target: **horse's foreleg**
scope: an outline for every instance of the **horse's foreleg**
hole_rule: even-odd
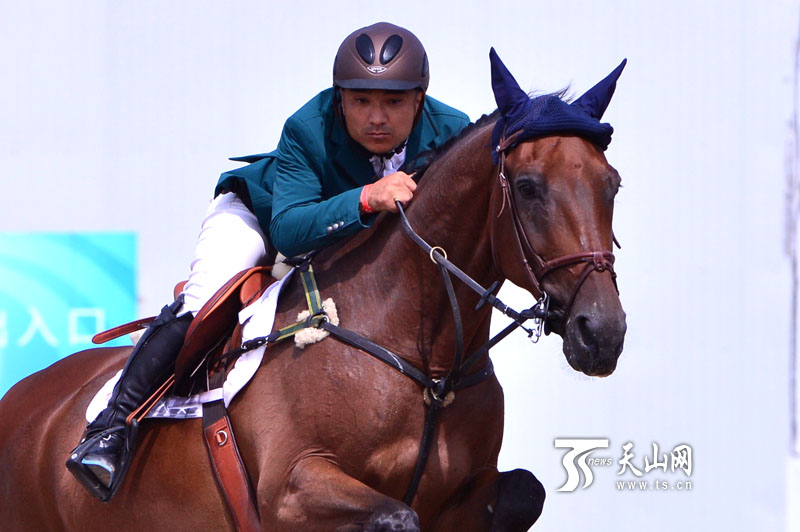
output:
[[[540,516],[545,497],[544,488],[531,472],[520,469],[503,473],[493,469],[484,472],[471,480],[436,520],[432,529],[438,532],[457,530],[467,532],[526,532]]]
[[[419,532],[418,515],[405,504],[381,494],[343,472],[337,465],[322,457],[311,457],[303,460],[294,468],[279,499],[276,509],[262,508],[262,515],[274,515],[277,523],[267,529],[292,530],[331,530],[351,532],[381,532],[386,531]]]
[[[500,474],[498,481],[499,491],[493,510],[492,531],[503,532],[527,531],[540,516],[545,498],[545,491],[541,483],[531,472],[521,469],[511,471]]]

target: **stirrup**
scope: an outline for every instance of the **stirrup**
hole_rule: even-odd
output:
[[[98,431],[82,440],[72,452],[66,463],[67,468],[84,488],[93,496],[103,502],[108,502],[114,495],[124,479],[129,468],[133,452],[132,451],[131,438],[135,438],[135,427],[114,427],[102,431]],[[116,433],[122,440],[122,447],[119,452],[119,459],[113,464],[114,470],[110,471],[99,461],[86,460],[86,456],[99,445],[102,439],[109,438]],[[104,482],[98,474],[101,471],[107,472],[110,483]]]

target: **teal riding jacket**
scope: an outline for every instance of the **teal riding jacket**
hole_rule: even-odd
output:
[[[349,137],[335,112],[334,89],[330,88],[320,93],[301,108],[286,121],[277,149],[269,153],[231,159],[252,164],[222,174],[214,194],[230,191],[236,192],[255,214],[264,233],[269,235],[273,245],[286,256],[294,256],[330,245],[371,225],[376,215],[361,215],[358,208],[361,189],[376,179],[369,153]],[[469,123],[468,115],[427,96],[421,118],[412,131],[406,144],[405,170],[418,154],[440,146]]]

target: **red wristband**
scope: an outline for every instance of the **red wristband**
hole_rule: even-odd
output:
[[[375,213],[375,210],[369,206],[367,199],[367,191],[371,184],[363,186],[360,196],[360,204],[362,211],[367,214]]]

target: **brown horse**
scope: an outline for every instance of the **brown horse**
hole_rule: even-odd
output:
[[[401,501],[415,468],[426,411],[420,385],[370,356],[331,337],[300,350],[290,342],[271,345],[257,374],[229,408],[247,471],[255,491],[262,530],[526,531],[540,515],[545,490],[527,470],[499,473],[496,466],[503,433],[503,392],[495,376],[456,392],[453,403],[442,409],[426,469],[411,507]],[[541,265],[566,256],[608,257],[612,246],[612,210],[619,177],[596,144],[575,135],[553,135],[521,141],[502,161],[505,182],[489,154],[496,113],[471,126],[433,161],[407,210],[408,220],[425,240],[445,248],[449,259],[484,287],[508,279],[538,296],[540,287],[552,296],[547,325],[564,338],[564,353],[571,366],[589,375],[609,375],[615,368],[625,333],[625,319],[611,269],[601,266],[586,273],[583,263],[570,262],[542,276]],[[200,420],[142,422],[139,445],[127,479],[111,502],[103,504],[89,496],[64,468],[64,461],[85,427],[84,412],[94,392],[124,364],[130,348],[107,348],[79,352],[18,383],[0,402],[0,529],[4,532],[52,531],[233,530],[233,523],[215,483],[200,435]],[[342,325],[395,352],[429,375],[445,375],[452,363],[456,325],[436,264],[402,232],[398,215],[382,214],[368,230],[315,256],[314,267],[321,295],[335,299]],[[491,306],[474,311],[480,296],[459,282],[454,290],[463,315],[464,350],[470,353],[488,341]],[[307,305],[296,275],[286,290],[275,321],[278,328],[291,323]],[[488,364],[485,352],[472,371]]]

